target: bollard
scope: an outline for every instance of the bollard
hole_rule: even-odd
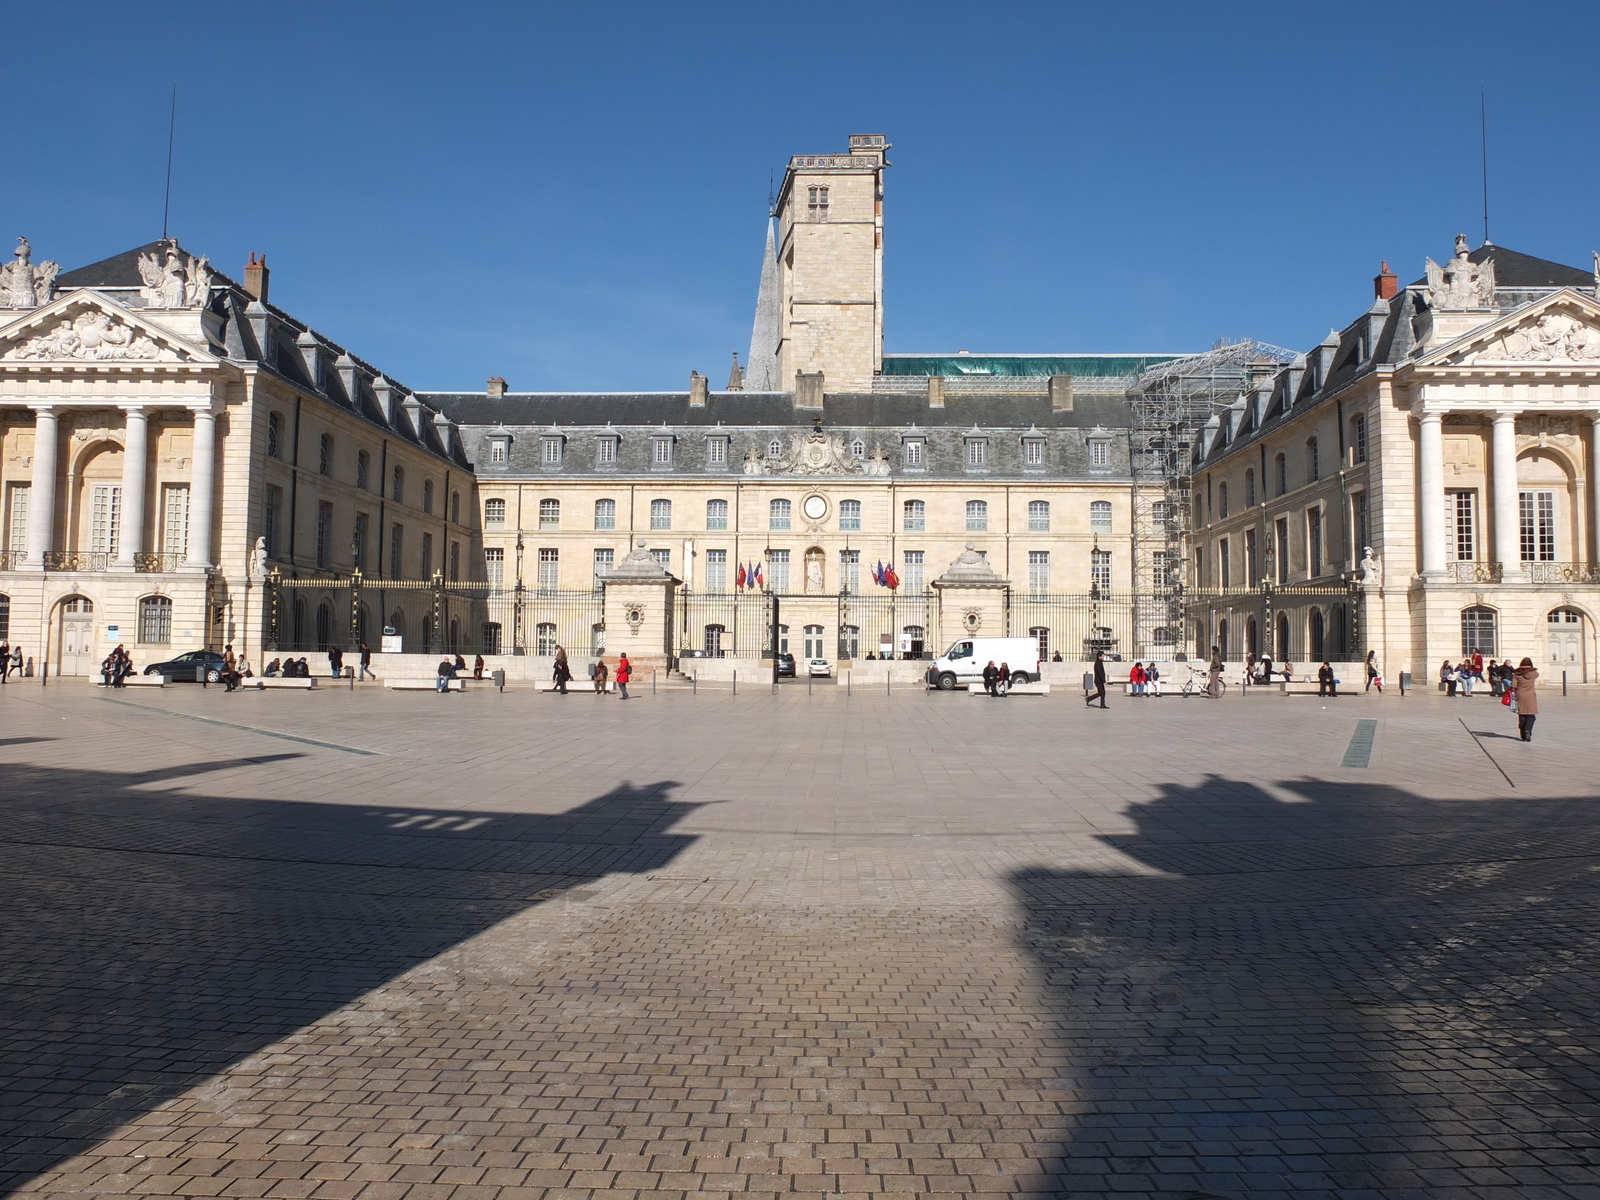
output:
[[[48,660],[41,664],[42,668],[41,675],[41,686],[46,688],[48,683],[49,667]]]
[[[737,693],[737,670],[734,668],[732,675],[732,693],[735,697]]]
[[[698,669],[696,668],[692,674],[692,695],[697,696],[697,691]]]
[[[656,695],[656,683],[657,671],[656,669],[652,669],[652,695]]]
[[[808,697],[812,695],[812,680],[808,673]]]
[[[1564,699],[1568,694],[1567,687],[1568,679],[1567,677],[1568,673],[1564,670],[1562,673],[1562,692]]]
[[[886,682],[886,696],[891,694],[890,687],[890,679],[888,675],[886,675],[885,684]]]
[[[847,698],[851,693],[851,672],[846,672]]]
[[[1399,673],[1399,685],[1400,695],[1404,696],[1408,685],[1412,680],[1411,673],[1403,671]]]

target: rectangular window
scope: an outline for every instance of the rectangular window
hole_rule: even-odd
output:
[[[505,499],[496,498],[485,500],[485,529],[505,529],[507,513],[507,503]]]
[[[1030,551],[1028,555],[1029,579],[1029,588],[1031,592],[1039,594],[1049,593],[1050,554],[1046,551]]]
[[[966,508],[966,532],[987,532],[987,503],[981,500],[967,501]]]
[[[789,530],[791,526],[791,501],[784,499],[771,500],[769,507],[769,528],[773,530]]]
[[[120,551],[120,530],[122,491],[121,485],[94,485],[91,495],[90,551],[115,557]]]
[[[784,593],[790,590],[790,552],[786,550],[771,550],[768,556],[768,587],[770,591]]]
[[[597,464],[603,466],[615,465],[617,461],[617,456],[618,439],[610,437],[604,437],[598,440],[596,458]]]
[[[1045,445],[1041,439],[1032,438],[1025,441],[1025,466],[1043,466]]]
[[[1476,492],[1469,490],[1458,490],[1446,492],[1447,546],[1453,561],[1476,561]]]
[[[1091,530],[1098,532],[1110,531],[1112,524],[1112,503],[1105,501],[1095,501],[1090,503],[1090,522]]]
[[[1288,521],[1286,517],[1275,522],[1275,538],[1276,576],[1278,584],[1287,584],[1289,577],[1290,566],[1289,545],[1289,530]]]
[[[1172,566],[1172,561],[1167,550],[1158,550],[1153,552],[1152,557],[1154,586],[1158,589],[1165,590],[1174,588],[1177,582]]]
[[[20,553],[26,550],[29,501],[31,490],[30,484],[12,484],[8,490],[8,550],[14,553]],[[269,538],[269,556],[271,543]]]
[[[558,529],[560,525],[560,501],[556,499],[541,499],[539,507],[539,528],[544,529]]]
[[[727,571],[727,551],[723,549],[707,550],[706,575],[706,591],[713,593],[722,593],[727,591],[728,576]]]
[[[922,532],[925,528],[925,502],[918,500],[908,500],[903,503],[903,528],[905,532]]]
[[[594,529],[599,530],[613,530],[616,526],[616,501],[611,499],[603,499],[595,501],[594,520]]]
[[[559,550],[554,548],[541,548],[538,550],[537,585],[540,594],[552,594],[559,588]]]
[[[1355,546],[1351,548],[1356,556],[1364,555],[1366,546],[1370,543],[1368,498],[1366,491],[1354,493],[1352,500],[1353,524],[1355,538]]]
[[[431,533],[423,533],[421,539],[421,552],[420,573],[423,578],[431,578],[433,571],[432,551],[433,547],[433,537]]]
[[[1323,558],[1323,526],[1321,508],[1311,508],[1307,513],[1308,561],[1308,575],[1315,578],[1321,574]]]
[[[653,439],[653,448],[652,461],[655,466],[670,466],[672,462],[673,443],[671,438],[665,437],[658,437]]]
[[[354,563],[355,569],[364,573],[367,568],[367,551],[369,520],[368,513],[357,513],[352,539],[355,545]]]
[[[706,526],[708,530],[726,530],[728,526],[728,518],[729,506],[727,500],[709,500],[707,504],[707,511]]]
[[[610,571],[614,563],[614,550],[607,548],[597,548],[594,552],[594,573],[595,587],[597,591],[601,590],[601,582]]]
[[[331,564],[333,510],[332,503],[320,502],[317,507],[315,542],[315,562],[317,567],[330,570]]]
[[[449,578],[453,583],[460,580],[460,543],[452,541],[450,545],[449,560]]]
[[[485,548],[486,580],[491,587],[497,589],[502,587],[504,583],[504,550],[500,548]]]
[[[651,501],[650,518],[650,529],[655,530],[670,530],[672,526],[671,512],[672,508],[672,501],[664,499],[659,499]]]
[[[846,591],[855,592],[860,590],[860,550],[846,550],[840,552],[840,569],[841,589]]]
[[[1306,449],[1307,481],[1316,481],[1320,476],[1319,445],[1317,439],[1313,438],[1308,440]]]
[[[922,440],[907,440],[904,445],[904,465],[908,468],[921,468],[924,460],[923,445]]]
[[[1231,569],[1230,540],[1222,537],[1219,541],[1219,583],[1221,587],[1229,587],[1232,581]]]
[[[707,457],[708,465],[715,466],[724,466],[727,461],[727,450],[728,442],[726,438],[715,437],[708,440],[708,450]]]
[[[652,558],[665,570],[670,570],[671,566],[671,553],[670,549],[651,549],[649,552]]]
[[[1555,561],[1556,554],[1554,491],[1525,491],[1519,493],[1520,552],[1523,561]]]
[[[162,551],[164,555],[184,556],[187,552],[189,513],[189,485],[166,485],[163,490],[162,521]]]
[[[966,443],[966,460],[968,469],[984,469],[986,465],[986,441],[979,439],[969,439]]]
[[[1050,502],[1039,500],[1028,502],[1028,532],[1048,532],[1050,528]]]
[[[564,439],[557,437],[547,437],[542,440],[542,461],[545,466],[558,466],[562,463],[563,455]]]
[[[1244,585],[1248,587],[1256,587],[1260,581],[1257,539],[1256,531],[1248,528],[1244,533],[1244,560],[1245,574]]]
[[[1097,439],[1089,442],[1089,453],[1090,467],[1098,469],[1108,468],[1109,464],[1109,441],[1102,439]]]
[[[861,502],[857,500],[841,500],[839,507],[839,527],[841,531],[848,532],[861,531]]]
[[[1365,415],[1358,415],[1353,418],[1352,425],[1352,446],[1354,463],[1361,464],[1367,462],[1367,424]]]
[[[394,524],[391,529],[391,540],[389,562],[389,578],[398,579],[402,577],[404,536],[402,524]]]
[[[507,459],[507,445],[505,439],[501,438],[491,439],[490,448],[490,462],[495,463],[504,463]]]
[[[925,591],[924,562],[924,551],[907,551],[902,554],[902,590],[912,594],[919,594]]]
[[[1111,551],[1091,551],[1091,586],[1099,594],[1103,595],[1111,589]]]

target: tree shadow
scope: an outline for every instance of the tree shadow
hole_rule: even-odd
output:
[[[0,937],[0,1194],[93,1145],[112,1130],[510,916],[614,872],[645,872],[663,867],[696,839],[667,830],[696,805],[670,800],[674,781],[616,788],[566,813],[547,815],[231,799],[142,788],[238,764],[227,760],[137,775],[8,765],[0,806],[0,860],[5,898]]]
[[[1599,1020],[1600,832],[1592,798],[1446,803],[1389,787],[1302,782],[1279,785],[1297,798],[1288,803],[1251,784],[1213,776],[1199,788],[1168,785],[1159,799],[1133,807],[1137,833],[1104,839],[1152,873],[1112,876],[1039,869],[1016,872],[1010,880],[1027,917],[1022,942],[1036,963],[1056,1013],[1064,1067],[1054,1086],[1068,1121],[1067,1137],[1037,1189],[1047,1194],[1331,1198],[1512,1194],[1576,1195],[1600,1178],[1600,1024]]]

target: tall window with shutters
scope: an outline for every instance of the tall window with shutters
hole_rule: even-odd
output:
[[[120,531],[122,496],[122,487],[118,485],[94,485],[91,492],[90,529],[90,551],[115,557],[120,551]]]
[[[1111,567],[1111,551],[1096,550],[1091,552],[1091,586],[1098,594],[1103,595],[1110,591],[1112,578]]]
[[[1028,551],[1029,587],[1030,592],[1040,595],[1047,594],[1050,588],[1050,555],[1048,551]]]
[[[11,484],[7,491],[7,550],[13,553],[26,551],[29,502],[32,488],[27,484]]]
[[[727,591],[727,550],[723,549],[707,550],[706,563],[706,590],[711,593],[723,593]]]
[[[925,564],[923,551],[906,551],[902,553],[901,591],[910,594],[922,594],[925,590]]]
[[[537,584],[540,595],[550,595],[557,591],[559,584],[559,550],[555,548],[541,548],[538,552],[538,567]]]
[[[189,509],[189,485],[166,485],[163,490],[162,523],[162,552],[166,555],[183,557],[187,552]],[[273,542],[268,538],[269,554]]]
[[[499,590],[504,585],[504,557],[505,553],[503,548],[485,548],[486,579],[491,588]]]
[[[317,507],[315,547],[315,562],[317,567],[323,569],[331,569],[333,509],[332,503],[320,502]]]
[[[1555,493],[1551,491],[1521,491],[1519,495],[1519,533],[1521,561],[1555,561],[1556,555]]]

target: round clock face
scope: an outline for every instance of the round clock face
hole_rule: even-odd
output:
[[[826,515],[828,508],[826,500],[821,495],[812,495],[803,502],[803,511],[806,517],[812,520],[820,520]]]

